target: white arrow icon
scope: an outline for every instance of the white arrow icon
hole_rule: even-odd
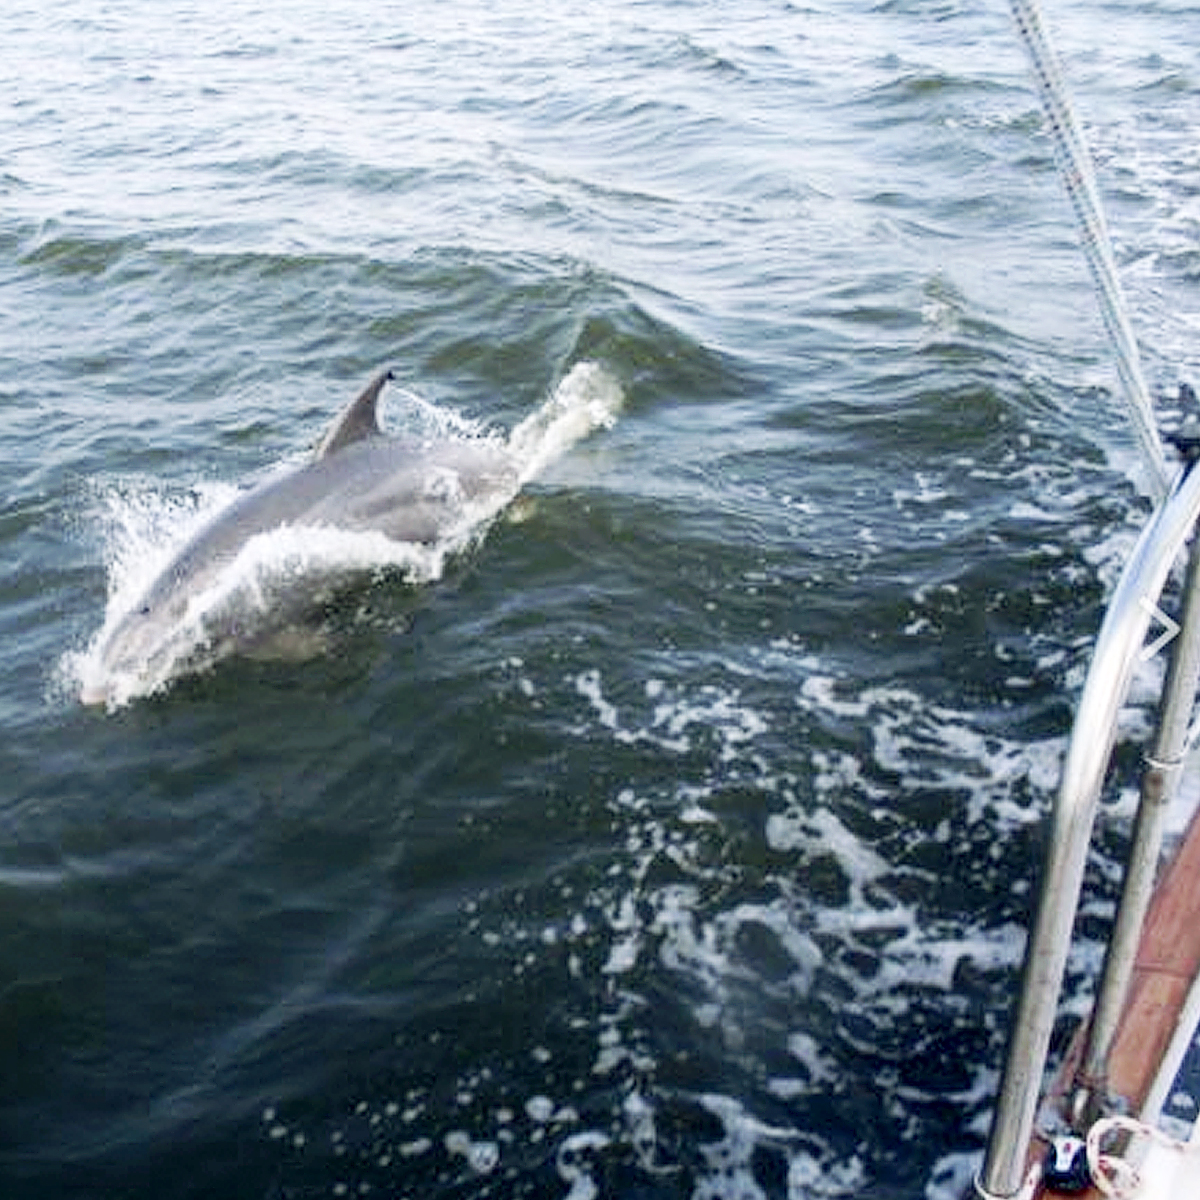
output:
[[[1142,596],[1139,601],[1142,608],[1147,611],[1163,625],[1164,631],[1158,638],[1143,649],[1140,655],[1140,661],[1145,662],[1152,658],[1171,641],[1176,637],[1180,630],[1180,625],[1164,612],[1147,596]]]

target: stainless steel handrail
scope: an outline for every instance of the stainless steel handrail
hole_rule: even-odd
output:
[[[1108,1101],[1108,1065],[1131,983],[1144,922],[1150,906],[1163,844],[1167,811],[1179,787],[1200,674],[1200,555],[1190,554],[1178,640],[1174,641],[1159,713],[1155,745],[1146,762],[1136,820],[1127,857],[1120,901],[1107,948],[1088,1033],[1068,1105],[1072,1119],[1087,1125]]]
[[[1056,1015],[1096,810],[1122,707],[1154,612],[1172,566],[1200,517],[1200,470],[1185,468],[1140,535],[1115,591],[1097,639],[1077,713],[1055,805],[1036,918],[1026,948],[1022,983],[983,1168],[976,1185],[981,1197],[1016,1197],[1022,1188],[1052,1030]]]

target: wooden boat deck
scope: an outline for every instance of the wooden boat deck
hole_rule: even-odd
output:
[[[1142,932],[1128,997],[1109,1060],[1109,1093],[1127,1100],[1130,1114],[1142,1112],[1159,1066],[1171,1042],[1195,981],[1200,974],[1200,809],[1191,819],[1180,845],[1161,874]],[[1075,1067],[1081,1054],[1086,1029],[1078,1031],[1046,1102],[1047,1106],[1061,1106],[1070,1090]],[[1178,1178],[1173,1189],[1161,1193],[1172,1200],[1200,1192],[1180,1191]],[[1096,1187],[1082,1193],[1083,1200],[1102,1200],[1102,1193]],[[1187,1155],[1187,1167],[1200,1171],[1197,1154]],[[1039,1142],[1034,1156],[1043,1156],[1047,1143]],[[1049,1197],[1055,1194],[1039,1188],[1038,1195]]]

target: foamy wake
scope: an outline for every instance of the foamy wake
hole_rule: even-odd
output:
[[[311,1158],[291,1157],[301,1180],[330,1149],[347,1195],[420,1191],[424,1179],[478,1190],[540,1157],[559,1175],[561,1200],[598,1200],[618,1165],[647,1182],[690,1200],[851,1200],[878,1191],[946,1200],[964,1195],[978,1161],[970,1151],[996,1092],[994,1056],[960,1034],[980,1021],[965,991],[991,977],[1000,991],[1018,970],[1022,932],[1007,922],[968,919],[937,901],[940,868],[952,874],[1036,820],[1063,746],[1059,737],[1033,743],[997,736],[975,712],[928,704],[911,688],[856,684],[817,657],[796,651],[789,662],[800,687],[783,695],[750,678],[738,662],[703,680],[619,677],[598,666],[560,673],[510,658],[512,696],[556,713],[587,751],[608,742],[636,749],[648,768],[599,799],[613,828],[612,856],[601,872],[561,881],[562,908],[517,902],[503,889],[466,906],[466,928],[517,977],[561,982],[562,1005],[586,990],[568,1052],[539,1044],[515,1070],[469,1060],[456,1079],[317,1113],[308,1105],[264,1111],[264,1136]],[[889,1143],[925,1142],[953,1131],[927,1179],[885,1180]],[[871,737],[808,745],[802,733],[849,717]],[[946,817],[935,829],[903,816],[911,797],[936,797]],[[677,1029],[698,1048],[683,1070],[668,1047]],[[933,1072],[905,1074],[904,1062],[961,1054]],[[878,1110],[859,1094],[867,1063],[874,1063]],[[831,888],[814,881],[832,869],[843,883]],[[872,1113],[880,1128],[854,1132]],[[772,647],[776,672],[789,648]]]
[[[153,489],[115,488],[102,495],[99,523],[104,537],[109,590],[104,622],[85,648],[67,653],[60,664],[59,677],[66,689],[87,699],[102,699],[112,708],[161,690],[181,676],[203,670],[235,649],[264,657],[308,657],[326,648],[321,629],[312,625],[312,611],[352,581],[394,577],[413,587],[441,579],[448,561],[478,540],[528,482],[593,430],[614,424],[624,397],[618,384],[601,366],[584,361],[570,371],[543,405],[514,428],[505,443],[514,463],[513,484],[469,504],[464,499],[461,517],[442,539],[432,545],[396,542],[376,532],[354,532],[330,528],[285,527],[250,538],[214,582],[192,598],[182,619],[136,670],[116,672],[104,663],[104,648],[114,631],[184,544],[242,494],[230,485],[201,487],[189,503]],[[453,442],[496,439],[459,415],[405,393],[404,398],[421,435]]]

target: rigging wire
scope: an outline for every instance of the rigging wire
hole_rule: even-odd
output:
[[[1169,488],[1169,472],[1117,270],[1090,156],[1076,117],[1075,117],[1037,0],[1010,0],[1016,24],[1032,61],[1033,74],[1054,142],[1061,176],[1075,214],[1107,333],[1113,348],[1128,412],[1150,475],[1149,484],[1156,500],[1161,500]]]

